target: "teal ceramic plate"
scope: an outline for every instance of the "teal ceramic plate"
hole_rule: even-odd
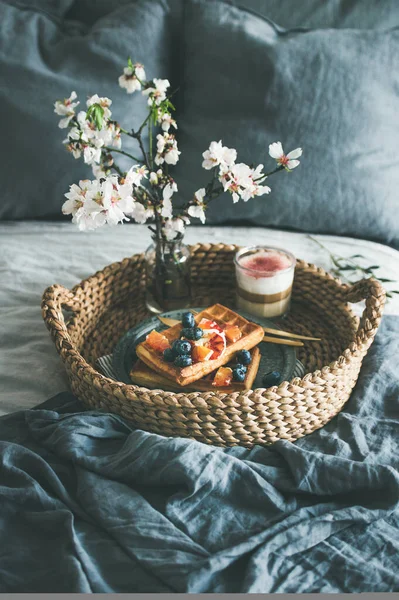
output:
[[[127,384],[131,384],[129,373],[134,362],[137,358],[135,350],[136,346],[145,339],[146,335],[155,328],[160,332],[168,328],[163,325],[155,315],[140,323],[126,333],[120,340],[115,348],[112,359],[114,372],[117,376],[118,380]],[[259,347],[261,354],[261,360],[257,376],[255,380],[253,388],[262,387],[262,378],[264,374],[276,370],[281,373],[281,381],[289,381],[294,375],[296,364],[296,355],[294,347],[269,343],[260,343]],[[279,328],[276,323],[267,319],[259,317],[255,317],[241,310],[236,311],[245,318],[258,324],[264,327]],[[165,312],[161,316],[180,320],[183,314],[189,310],[188,309]],[[198,307],[191,309],[200,312],[204,308]]]

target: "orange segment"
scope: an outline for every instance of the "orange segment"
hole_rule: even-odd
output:
[[[210,359],[213,353],[213,350],[205,346],[199,345],[195,345],[192,352],[192,357],[194,362],[202,362],[206,361]]]
[[[217,387],[221,387],[230,385],[233,376],[232,369],[228,367],[220,367],[216,373],[214,380],[211,384]]]
[[[236,342],[242,337],[242,333],[238,326],[234,325],[228,325],[225,329],[226,338],[232,343]]]
[[[146,340],[147,345],[151,348],[156,351],[163,352],[165,349],[170,348],[170,344],[167,338],[163,335],[155,330],[153,330],[147,335]]]

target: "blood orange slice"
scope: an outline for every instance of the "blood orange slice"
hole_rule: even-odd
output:
[[[207,343],[208,347],[213,350],[213,353],[210,359],[214,360],[220,357],[224,352],[226,348],[226,337],[224,332],[219,332],[214,329],[211,334]]]
[[[156,351],[163,352],[165,349],[170,348],[170,344],[167,338],[163,335],[155,330],[153,330],[147,335],[146,340],[147,345]]]
[[[221,387],[230,385],[233,375],[232,369],[228,367],[220,367],[216,373],[214,380],[211,384],[217,387]]]
[[[220,332],[224,331],[222,329],[215,321],[208,319],[203,318],[200,322],[199,326],[204,332],[208,330],[216,330]]]

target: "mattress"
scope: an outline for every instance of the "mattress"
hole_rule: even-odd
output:
[[[58,283],[70,288],[81,280],[110,263],[144,250],[150,242],[148,228],[138,225],[121,225],[115,228],[105,228],[92,232],[81,233],[70,223],[26,222],[9,222],[0,224],[0,415],[6,414],[35,406],[58,393],[69,389],[67,378],[62,364],[41,318],[40,305],[42,293],[47,286]],[[264,244],[284,247],[300,258],[328,269],[332,268],[329,255],[305,234],[286,232],[264,228],[224,227],[194,227],[188,228],[187,243],[194,243],[199,240],[204,243]],[[397,278],[399,273],[399,252],[384,245],[357,239],[329,236],[315,236],[330,250],[343,256],[362,254],[366,265],[381,265],[379,276],[392,279]],[[399,296],[395,296],[386,306],[385,314],[399,314]]]

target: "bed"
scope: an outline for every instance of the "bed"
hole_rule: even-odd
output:
[[[116,414],[88,410],[70,391],[66,374],[41,317],[40,304],[43,290],[56,282],[69,288],[106,265],[147,249],[150,234],[145,226],[126,224],[83,234],[59,215],[63,197],[70,184],[90,175],[86,166],[66,155],[53,110],[54,101],[76,91],[80,99],[97,92],[113,99],[117,119],[136,129],[144,118],[138,95],[128,95],[116,85],[128,57],[143,62],[150,77],[167,77],[176,93],[179,149],[183,152],[175,173],[181,198],[188,198],[202,181],[201,154],[213,139],[239,150],[240,160],[266,162],[268,144],[279,139],[288,147],[304,146],[300,169],[277,182],[268,198],[233,204],[227,194],[207,210],[207,226],[189,226],[185,241],[276,245],[290,250],[294,255],[329,270],[332,266],[328,250],[345,257],[360,253],[363,266],[379,265],[378,277],[399,281],[399,249],[397,140],[399,136],[398,0],[285,1],[159,0],[34,0],[8,0],[0,3],[0,59],[2,132],[7,144],[1,160],[0,233],[0,592],[85,593],[389,592],[399,591],[399,470],[398,451],[399,405],[399,294],[389,300],[377,335],[365,359],[355,389],[341,412],[324,427],[292,443],[281,440],[271,446],[221,448],[143,431]],[[388,283],[387,289],[397,290],[399,283]]]

